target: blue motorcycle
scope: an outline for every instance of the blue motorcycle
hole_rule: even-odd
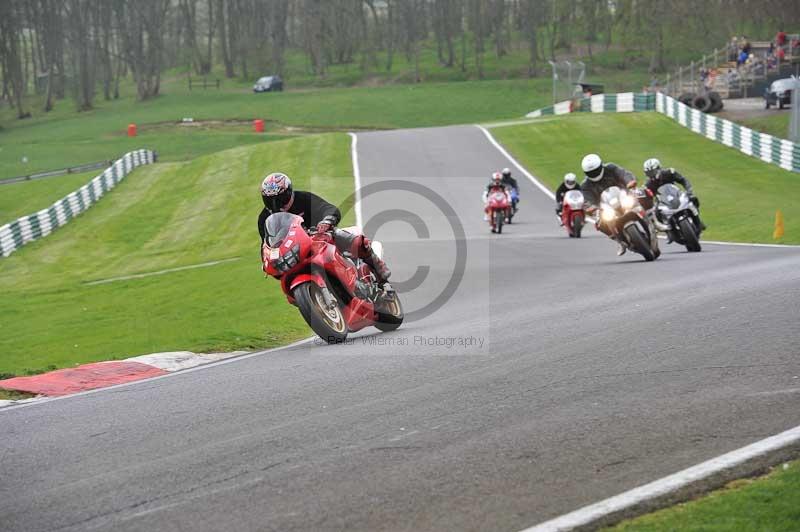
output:
[[[518,189],[511,187],[508,188],[511,199],[511,208],[506,218],[506,223],[510,224],[514,215],[516,214],[518,209],[517,205],[519,201],[519,193]]]

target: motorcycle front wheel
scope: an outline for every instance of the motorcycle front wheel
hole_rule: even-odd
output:
[[[498,233],[498,234],[502,233],[502,229],[504,218],[503,220],[504,214],[499,210],[495,210],[493,214],[494,218],[493,220],[494,224],[493,223],[494,232]]]
[[[573,233],[575,238],[581,238],[582,229],[584,225],[584,216],[581,214],[577,214],[573,221]]]
[[[384,299],[382,309],[387,312],[378,312],[378,320],[374,325],[378,330],[385,332],[396,330],[402,324],[404,317],[404,312],[399,298],[395,292]]]
[[[631,224],[623,229],[633,250],[643,256],[646,261],[654,261],[656,257],[648,244],[647,240],[635,224]]]
[[[696,232],[694,226],[688,218],[682,218],[679,223],[681,233],[686,249],[690,252],[701,252],[701,246]]]
[[[326,304],[322,289],[314,282],[305,282],[296,287],[293,291],[293,295],[301,314],[309,326],[321,339],[330,344],[343,343],[348,335],[348,327],[338,301],[334,300],[334,304],[331,308]]]

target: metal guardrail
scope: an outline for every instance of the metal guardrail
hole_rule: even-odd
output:
[[[113,160],[101,161],[83,164],[77,166],[41,172],[28,175],[0,179],[0,185],[10,184],[27,181],[68,174],[81,173],[91,170],[102,168],[107,168],[113,164]]]

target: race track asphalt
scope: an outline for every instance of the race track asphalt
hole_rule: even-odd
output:
[[[491,235],[481,216],[481,191],[491,171],[509,164],[475,126],[358,134],[365,226],[377,229],[412,321],[394,333],[378,334],[371,328],[343,346],[302,345],[207,368],[84,395],[0,411],[0,531],[93,530],[517,530],[618,493],[800,424],[800,249],[711,246],[692,256],[672,244],[654,264],[633,255],[616,258],[614,245],[589,227],[581,240],[568,239],[555,220],[550,199],[522,177],[521,213],[502,235]],[[448,284],[456,290],[441,297],[436,311],[424,310]]]

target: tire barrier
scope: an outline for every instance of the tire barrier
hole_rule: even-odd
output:
[[[743,153],[793,172],[800,172],[800,144],[759,132],[732,122],[700,111],[676,99],[661,93],[622,93],[618,94],[602,94],[560,103],[528,113],[525,117],[534,118],[549,115],[557,115],[575,112],[628,112],[655,111],[665,115],[685,127],[707,138],[738,150]],[[718,93],[711,91],[704,96],[705,104],[722,109],[722,101]]]
[[[140,149],[126,154],[84,186],[56,202],[52,205],[33,214],[19,218],[0,227],[0,257],[6,257],[27,243],[43,238],[67,223],[73,218],[86,210],[99,200],[104,194],[112,189],[138,166],[155,163],[157,155],[152,150]]]

